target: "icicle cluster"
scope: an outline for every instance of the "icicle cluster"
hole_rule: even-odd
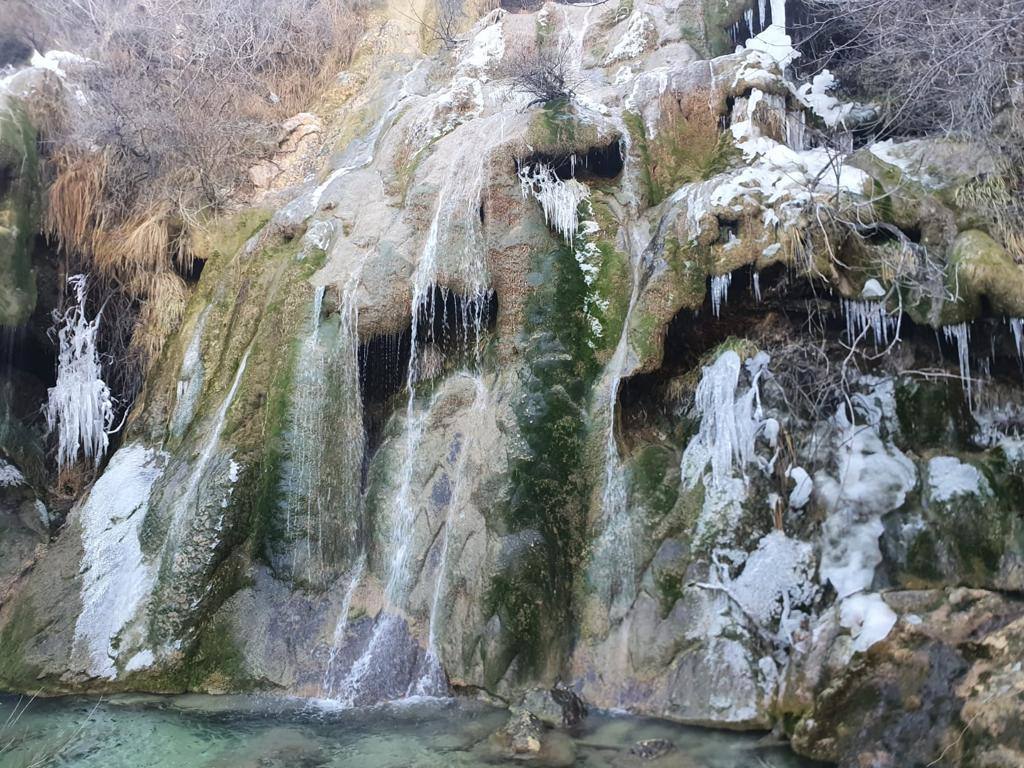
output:
[[[75,294],[74,304],[60,319],[58,334],[59,351],[56,383],[48,392],[46,414],[49,432],[58,431],[58,467],[62,469],[78,461],[80,455],[98,464],[108,446],[108,435],[114,419],[113,403],[110,391],[103,379],[96,341],[100,319],[100,314],[90,321],[86,314],[87,276],[75,275],[67,279]]]
[[[524,198],[532,196],[540,202],[547,222],[571,246],[579,226],[578,209],[581,202],[589,197],[588,187],[574,179],[561,180],[550,167],[543,163],[532,165],[521,165],[518,173]]]
[[[967,396],[969,406],[973,404],[972,381],[970,367],[970,330],[967,323],[943,326],[943,334],[948,343],[956,343],[957,347],[960,376],[962,384]]]
[[[1024,318],[1010,318],[1009,322],[1018,356],[1024,363]]]
[[[855,300],[843,299],[840,304],[846,321],[846,328],[848,339],[852,345],[862,334],[870,330],[873,334],[876,347],[880,342],[887,345],[891,339],[898,338],[899,324],[899,318],[889,314],[884,301]]]
[[[734,468],[741,471],[754,460],[756,438],[764,423],[760,401],[759,381],[769,362],[768,354],[760,353],[746,363],[751,382],[750,388],[741,394],[737,392],[742,364],[739,356],[735,351],[729,350],[720,355],[712,365],[705,367],[696,393],[695,408],[701,420],[698,434],[687,447],[682,459],[682,479],[688,486],[693,487],[709,463],[711,468],[711,486],[718,486],[731,478]]]
[[[712,276],[710,286],[712,310],[713,314],[716,318],[720,316],[722,303],[728,300],[728,291],[732,278],[731,272],[726,274],[718,276]]]

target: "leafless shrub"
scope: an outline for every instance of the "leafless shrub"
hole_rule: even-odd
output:
[[[575,60],[576,51],[566,40],[555,45],[526,49],[518,55],[510,58],[505,67],[503,74],[510,79],[514,90],[528,95],[533,98],[526,107],[563,99],[572,101],[575,97],[577,88],[581,85],[578,64]]]
[[[63,250],[70,268],[95,273],[96,302],[112,308],[103,350],[123,383],[119,399],[127,404],[142,374],[181,315],[187,291],[182,279],[191,269],[190,233],[193,223],[227,206],[248,183],[246,170],[274,148],[280,121],[306,107],[350,60],[363,30],[362,20],[372,0],[39,0],[13,0],[31,9],[20,14],[25,35],[83,54],[90,62],[68,70],[80,96],[66,130],[48,138],[51,175],[46,229]]]
[[[990,134],[1000,112],[1009,105],[1011,88],[1019,81],[1024,63],[1024,0],[804,0],[814,21],[802,47],[808,67],[833,69],[848,89],[880,104],[885,132],[909,135],[941,133],[973,137]]]

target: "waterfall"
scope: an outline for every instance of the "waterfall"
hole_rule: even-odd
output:
[[[326,424],[328,393],[328,357],[320,342],[321,317],[325,288],[321,286],[315,289],[307,332],[299,353],[297,366],[296,391],[301,393],[294,404],[291,418],[292,444],[292,456],[285,475],[286,499],[285,537],[303,536],[305,545],[305,563],[304,574],[298,573],[298,559],[292,560],[292,578],[304,575],[309,582],[320,583],[324,574],[323,525],[324,506],[330,506],[331,499],[322,497],[320,480],[325,470],[324,464],[329,431],[334,429]],[[297,532],[293,530],[296,523],[292,516],[292,509],[305,511],[304,520],[299,522],[303,529]]]
[[[407,395],[403,447],[398,489],[392,504],[385,581],[385,606],[375,625],[367,648],[351,669],[344,683],[344,704],[356,704],[372,671],[385,660],[405,622],[391,611],[404,609],[409,580],[417,502],[413,489],[413,475],[418,451],[432,403],[424,408],[417,408],[417,388],[424,356],[420,341],[421,331],[431,341],[437,310],[438,256],[454,254],[457,260],[455,274],[463,292],[462,330],[467,340],[472,331],[475,335],[473,359],[479,358],[481,332],[489,298],[489,279],[484,261],[483,235],[479,213],[486,174],[490,166],[490,154],[489,150],[477,153],[469,167],[450,165],[440,189],[430,227],[412,279],[410,356],[406,376]],[[480,146],[494,146],[504,133],[504,118],[499,115],[499,121],[484,118],[475,125]]]
[[[341,607],[332,637],[332,644],[325,670],[321,690],[322,695],[326,698],[332,698],[334,694],[335,681],[337,676],[336,666],[338,653],[340,649],[348,627],[348,621],[352,600],[365,571],[366,559],[365,553],[361,553],[348,578],[348,585],[344,594]]]
[[[626,468],[619,453],[616,437],[617,407],[619,388],[629,355],[629,338],[630,320],[639,296],[643,273],[642,251],[634,247],[632,289],[620,337],[608,369],[610,376],[606,405],[608,416],[605,443],[605,479],[601,505],[603,528],[595,547],[594,561],[599,572],[604,571],[607,584],[602,584],[611,592],[613,610],[622,615],[632,601],[633,583],[635,567],[633,525],[630,516]]]
[[[425,670],[416,687],[417,695],[438,696],[449,693],[439,648],[440,616],[446,594],[446,583],[453,519],[465,497],[469,477],[468,461],[473,452],[471,448],[476,444],[477,434],[458,433],[455,438],[460,441],[452,483],[452,489],[441,534],[442,539],[440,556],[430,609],[427,650],[424,662]],[[474,374],[475,395],[470,411],[477,413],[485,412],[489,406],[488,391],[481,376]]]
[[[175,495],[173,503],[173,514],[169,531],[167,549],[172,556],[173,569],[187,571],[195,565],[186,561],[180,546],[182,542],[185,523],[197,501],[199,486],[208,467],[220,447],[220,437],[230,407],[236,395],[245,371],[251,348],[246,350],[240,362],[230,387],[216,414],[205,443],[198,455],[190,464],[191,469],[183,491]]]

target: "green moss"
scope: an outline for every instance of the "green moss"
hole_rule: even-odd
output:
[[[594,335],[583,307],[589,290],[572,251],[564,246],[535,256],[532,267],[540,279],[538,288],[528,301],[523,332],[526,348],[522,398],[514,407],[524,449],[510,464],[510,501],[503,514],[508,532],[539,536],[540,546],[532,548],[533,558],[510,567],[491,582],[487,600],[491,611],[499,616],[505,636],[507,661],[517,659],[517,671],[525,677],[558,667],[570,640],[563,628],[573,625],[572,585],[585,548],[589,486],[584,467],[586,428],[585,406],[600,368],[594,353]],[[504,671],[492,665],[492,676]]]
[[[37,291],[31,256],[32,244],[39,227],[40,190],[39,161],[36,143],[36,132],[18,102],[8,99],[4,109],[0,109],[0,176],[5,176],[9,181],[4,197],[0,199],[0,325],[17,326],[27,321],[35,307]]]
[[[679,498],[679,457],[677,453],[662,446],[654,445],[645,445],[631,464],[630,479],[630,500],[647,510],[650,516],[659,519],[668,515],[674,508]]]
[[[24,656],[25,646],[36,632],[36,615],[31,600],[24,598],[16,601],[7,622],[0,633],[0,688],[23,691],[36,690],[40,687],[38,668],[26,662]]]
[[[595,127],[590,123],[582,121],[577,117],[570,101],[566,99],[557,99],[545,103],[542,108],[532,113],[527,133],[527,143],[537,152],[559,155],[564,155],[574,152],[582,153],[598,144],[599,136]]]
[[[735,145],[731,134],[719,131],[716,117],[707,111],[706,100],[701,100],[700,107],[688,114],[675,110],[662,117],[663,124],[655,139],[647,137],[644,121],[637,113],[625,113],[624,120],[641,162],[641,179],[649,205],[656,205],[684,184],[705,180],[726,171],[735,164],[741,155]]]
[[[235,256],[248,239],[261,230],[271,218],[272,212],[265,209],[254,208],[244,210],[234,214],[213,219],[205,223],[195,234],[193,245],[198,257],[205,259],[214,259],[218,257],[229,259]]]
[[[960,382],[947,379],[932,381],[905,377],[898,380],[896,390],[896,411],[900,427],[900,444],[904,449],[917,451],[940,448],[955,449],[965,448],[975,428]]]

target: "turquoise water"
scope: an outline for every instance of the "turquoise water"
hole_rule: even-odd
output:
[[[100,699],[74,698],[29,701],[0,696],[0,767],[73,766],[77,768],[460,768],[498,766],[585,766],[589,768],[629,768],[637,766],[684,768],[803,768],[808,765],[785,750],[766,747],[760,737],[686,728],[659,721],[592,713],[581,730],[571,736],[554,734],[545,758],[526,762],[513,759],[491,737],[508,719],[507,711],[464,700],[411,702],[357,710],[339,710],[328,705],[273,697],[151,696],[124,696]],[[676,747],[668,756],[646,762],[628,753],[631,746],[642,739],[668,739]]]

